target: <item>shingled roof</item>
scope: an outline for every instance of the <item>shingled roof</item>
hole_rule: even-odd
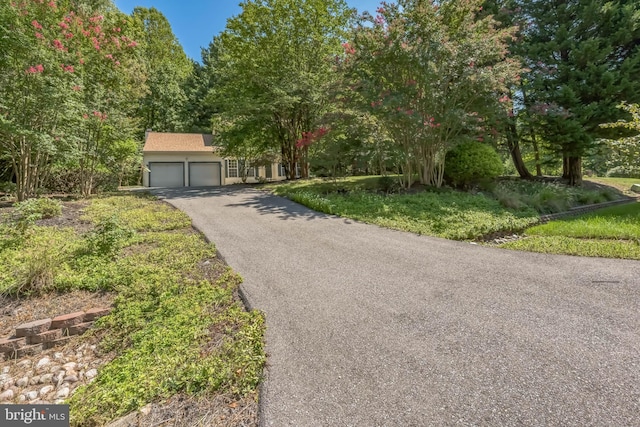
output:
[[[213,135],[209,134],[172,133],[149,132],[147,135],[143,151],[144,152],[213,152],[216,147],[213,144]]]

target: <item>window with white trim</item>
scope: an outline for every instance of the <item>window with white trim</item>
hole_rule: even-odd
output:
[[[239,176],[238,171],[239,171],[238,166],[238,160],[226,160],[227,164],[226,171],[227,172],[226,177],[236,178]]]

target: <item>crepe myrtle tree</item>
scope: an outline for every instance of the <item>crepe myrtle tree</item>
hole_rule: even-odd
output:
[[[412,177],[417,172],[421,183],[438,187],[443,184],[445,153],[466,133],[482,135],[488,118],[503,108],[500,102],[507,90],[507,85],[519,79],[520,63],[508,57],[507,43],[513,36],[515,28],[498,28],[491,16],[480,16],[482,0],[436,2],[415,0],[401,0],[394,4],[382,3],[374,15],[364,14],[355,30],[351,41],[344,44],[344,58],[342,66],[349,77],[355,101],[378,117],[396,144],[396,160],[403,177],[402,186],[409,187],[412,183]]]
[[[23,200],[36,194],[45,179],[54,158],[66,150],[65,142],[61,136],[74,69],[66,63],[61,52],[57,47],[61,41],[57,37],[56,24],[63,14],[55,2],[44,3],[36,2],[1,2],[0,10],[0,155],[9,162],[16,180],[17,200]]]
[[[104,143],[94,122],[86,126],[83,121],[91,116],[105,122],[113,111],[119,112],[136,91],[127,76],[131,76],[134,62],[130,54],[136,43],[125,35],[126,16],[113,9],[95,10],[84,4],[79,4],[77,10],[72,10],[73,3],[51,1],[4,2],[0,7],[2,55],[0,79],[0,143],[2,154],[11,162],[16,180],[18,201],[34,196],[46,179],[54,162],[78,165],[82,179],[82,193],[87,195],[90,190],[99,154],[98,146]]]

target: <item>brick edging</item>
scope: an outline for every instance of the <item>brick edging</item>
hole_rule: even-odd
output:
[[[7,338],[0,339],[0,361],[7,359],[15,359],[36,354],[47,349],[66,344],[73,336],[83,334],[92,326],[95,320],[110,313],[112,308],[95,307],[89,310],[61,315],[53,318],[40,319],[21,324],[16,326],[14,335]]]

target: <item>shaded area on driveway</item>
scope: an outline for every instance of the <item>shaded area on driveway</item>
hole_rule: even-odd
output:
[[[174,200],[215,197],[220,198],[231,195],[239,191],[246,191],[251,193],[250,197],[234,203],[225,203],[224,206],[229,208],[238,207],[243,207],[250,208],[261,214],[272,215],[276,215],[278,219],[286,220],[295,218],[316,219],[327,219],[329,216],[311,210],[298,204],[282,198],[275,198],[267,192],[261,191],[257,191],[249,186],[239,185],[222,187],[159,188],[150,190],[157,196],[170,202]],[[348,224],[349,220],[345,219]]]
[[[317,213],[283,198],[244,187],[230,188],[153,190],[157,194],[190,215],[195,226],[211,239],[229,264],[244,277],[242,289],[252,306],[266,312],[268,367],[261,402],[261,424],[271,426],[557,425],[561,426],[640,425],[640,263],[635,261],[570,257],[508,251],[404,233]]]

